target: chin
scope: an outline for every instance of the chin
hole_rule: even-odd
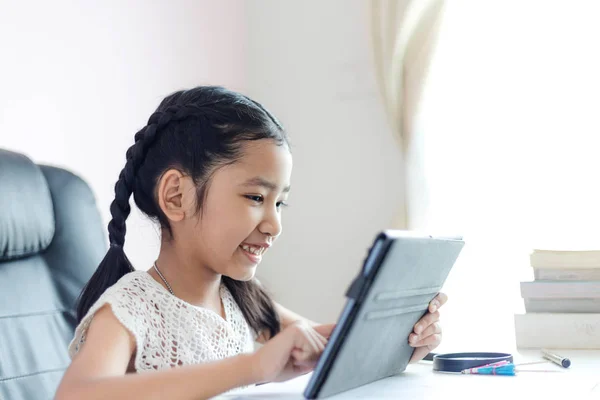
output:
[[[237,269],[233,271],[228,271],[227,275],[226,276],[237,281],[249,281],[253,279],[255,275],[256,269],[256,267],[248,269],[248,267],[244,270]]]

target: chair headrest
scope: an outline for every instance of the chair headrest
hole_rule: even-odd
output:
[[[50,244],[54,236],[55,224],[52,198],[45,178],[40,168],[24,155],[0,149],[0,261],[28,256],[44,251]]]

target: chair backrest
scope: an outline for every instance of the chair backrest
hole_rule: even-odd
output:
[[[66,348],[73,337],[76,321],[74,308],[77,297],[106,252],[106,240],[93,193],[84,181],[68,171],[56,167],[37,165],[23,155],[0,149],[0,399],[52,399],[66,368],[70,362]]]

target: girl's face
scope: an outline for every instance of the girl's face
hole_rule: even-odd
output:
[[[185,239],[180,234],[179,238],[190,240],[194,259],[219,274],[225,275],[237,280],[248,280],[253,278],[257,266],[274,241],[282,233],[281,213],[288,196],[292,167],[292,157],[286,145],[280,146],[271,140],[260,140],[245,143],[244,156],[235,164],[217,169],[208,182],[207,193],[201,210],[185,222],[189,237]]]

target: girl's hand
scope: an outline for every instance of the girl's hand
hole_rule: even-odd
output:
[[[441,343],[442,337],[442,330],[439,321],[440,315],[438,309],[447,302],[448,297],[443,293],[439,293],[429,304],[428,313],[415,324],[414,331],[409,336],[409,344],[415,349],[409,363],[413,363],[422,360],[427,354],[435,349]]]
[[[305,362],[296,358],[292,355],[294,359],[290,360],[282,372],[275,380],[277,382],[285,381],[312,371],[315,368],[318,358],[314,361]],[[312,325],[312,329],[316,332],[316,335],[321,337],[321,341],[325,346],[327,343],[336,324],[326,324],[324,325]],[[311,325],[310,324],[305,324],[310,331]],[[320,353],[322,353],[322,349]]]
[[[253,364],[258,382],[282,382],[307,373],[313,370],[327,342],[327,338],[304,322],[298,321],[291,324],[270,340],[254,354]]]

